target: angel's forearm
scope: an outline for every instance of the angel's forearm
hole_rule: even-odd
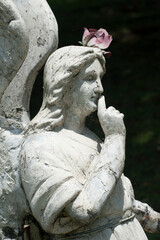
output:
[[[137,219],[138,219],[145,231],[152,233],[160,233],[160,213],[157,212],[152,209],[148,204],[140,202],[141,201],[134,200],[133,209],[133,210],[135,214]]]
[[[108,140],[106,140],[101,152],[95,161],[91,166],[90,173],[81,193],[79,195],[66,209],[67,213],[73,218],[78,221],[84,223],[88,223],[99,215],[104,205],[112,191],[118,179],[121,175],[123,171],[124,163],[124,143],[125,139],[124,136],[117,135],[108,138]]]

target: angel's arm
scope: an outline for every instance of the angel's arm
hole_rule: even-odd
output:
[[[157,212],[152,209],[148,204],[140,202],[141,201],[135,200],[134,199],[133,210],[135,214],[137,219],[138,219],[145,231],[152,233],[160,233],[160,213]]]
[[[115,186],[117,181],[120,177],[123,171],[125,154],[125,129],[123,121],[123,115],[116,110],[112,107],[106,109],[104,102],[104,97],[99,102],[99,118],[105,134],[105,141],[103,145],[102,149],[99,155],[95,159],[91,165],[90,168],[91,171],[82,190],[75,200],[66,207],[66,211],[70,217],[78,222],[85,224],[89,222],[98,216]]]

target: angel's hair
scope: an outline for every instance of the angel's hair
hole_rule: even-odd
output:
[[[74,81],[82,68],[88,63],[98,59],[102,66],[105,72],[105,59],[103,55],[101,50],[97,48],[80,46],[69,46],[58,49],[54,52],[49,58],[45,66],[44,73],[44,88],[43,101],[42,106],[39,112],[36,116],[30,123],[26,131],[29,132],[33,130],[34,132],[39,130],[44,129],[49,131],[54,129],[58,127],[62,127],[65,119],[65,93],[69,91],[72,87]]]

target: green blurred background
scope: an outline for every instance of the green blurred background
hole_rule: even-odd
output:
[[[54,13],[58,22],[59,28],[59,47],[67,45],[78,45],[78,41],[82,41],[83,27],[94,28],[105,28],[113,37],[113,41],[109,48],[112,53],[111,59],[107,59],[107,72],[102,81],[105,91],[107,106],[111,105],[124,113],[127,132],[126,157],[125,174],[129,177],[132,182],[135,192],[136,199],[146,202],[156,210],[160,212],[160,106],[160,46],[160,0],[62,0],[47,0]],[[31,100],[31,115],[34,116],[39,109],[42,98],[42,71],[35,84]],[[103,138],[103,133],[99,125],[96,114],[93,114],[88,120],[88,124],[90,128],[94,129],[101,138]],[[148,234],[149,240],[160,240],[160,234]]]

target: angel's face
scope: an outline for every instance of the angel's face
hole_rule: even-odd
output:
[[[76,79],[75,80],[74,85],[70,93],[70,100],[71,98],[70,104],[72,105],[72,109],[75,109],[75,111],[79,111],[85,115],[87,116],[93,112],[97,109],[98,100],[103,91],[102,82],[101,84],[101,79],[104,73],[104,71],[101,64],[98,59],[95,59],[95,60],[85,65],[78,75]]]

